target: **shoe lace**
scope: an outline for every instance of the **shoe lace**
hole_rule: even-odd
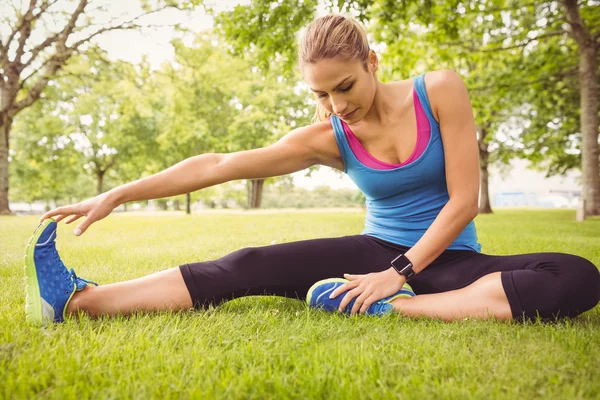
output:
[[[73,268],[69,270],[68,269],[61,259],[55,247],[52,250],[54,260],[58,263],[61,275],[63,276],[65,280],[71,283],[75,283],[77,291],[81,290],[90,283],[98,287],[98,283],[81,278],[77,276]],[[73,286],[69,285],[70,289]]]
[[[79,291],[84,289],[88,284],[92,284],[98,287],[98,283],[84,279],[85,278],[78,277],[73,269],[71,269],[69,273],[69,276],[76,285],[76,290]]]
[[[60,270],[61,275],[66,279],[64,280],[70,280],[70,275],[67,269],[67,268],[61,259],[55,247],[53,247],[52,249],[52,253],[54,260],[59,264],[57,264]]]

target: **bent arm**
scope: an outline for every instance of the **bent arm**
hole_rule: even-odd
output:
[[[276,143],[268,147],[226,154],[219,154],[211,153],[191,157],[169,168],[158,173],[115,188],[108,193],[113,202],[118,205],[131,201],[147,200],[184,194],[233,180],[240,179],[255,179],[283,175],[298,171],[319,163],[319,152],[311,145],[315,132],[310,126],[297,129],[291,132]]]
[[[441,133],[444,148],[447,186],[450,199],[440,212],[430,227],[416,244],[406,253],[406,257],[413,263],[415,273],[420,272],[439,256],[460,234],[465,228],[476,216],[478,212],[479,178],[479,158],[475,125],[472,108],[466,87],[459,75],[451,71],[443,70],[428,74],[432,78],[429,82],[428,91],[430,98],[436,100]]]

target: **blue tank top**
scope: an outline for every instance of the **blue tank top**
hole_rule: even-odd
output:
[[[330,119],[344,164],[344,171],[354,182],[365,195],[367,212],[363,234],[372,236],[394,243],[410,247],[414,246],[430,226],[449,199],[445,174],[444,153],[439,125],[433,115],[424,84],[424,74],[413,78],[414,86],[430,125],[430,139],[423,153],[414,161],[406,165],[391,169],[376,169],[368,167],[359,161],[352,151],[348,142],[340,119],[332,114]],[[480,252],[481,246],[478,241],[474,223],[472,220],[448,248],[452,250],[469,250]]]

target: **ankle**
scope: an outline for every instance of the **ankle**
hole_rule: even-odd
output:
[[[395,299],[391,302],[391,303],[394,308],[395,312],[400,313],[402,313],[402,309],[404,308],[412,301],[414,297],[400,297]]]
[[[67,304],[66,309],[66,315],[74,315],[76,316],[79,310],[85,311],[82,300],[82,297],[86,297],[86,295],[92,288],[88,286],[80,291],[76,291],[71,298]]]

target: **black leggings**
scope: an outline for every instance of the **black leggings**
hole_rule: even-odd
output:
[[[342,277],[344,273],[363,274],[382,271],[390,268],[390,261],[409,248],[365,235],[357,235],[334,238],[315,239],[239,250],[213,261],[184,264],[179,267],[195,307],[200,308],[221,303],[228,300],[248,295],[275,295],[303,299],[312,285],[319,280],[335,277]],[[515,319],[550,319],[575,316],[594,307],[600,300],[600,272],[591,262],[578,256],[559,253],[541,253],[506,256],[492,256],[465,250],[446,250],[432,263],[409,281],[416,295],[442,292],[463,288],[485,275],[500,271],[502,283]]]

